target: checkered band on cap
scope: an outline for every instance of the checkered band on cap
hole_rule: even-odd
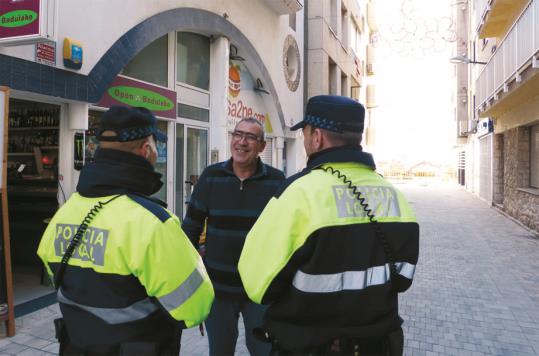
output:
[[[343,128],[343,124],[342,122],[338,122],[334,120],[331,120],[311,115],[306,115],[304,118],[304,122],[313,126],[316,127],[323,129],[340,133],[344,132]]]
[[[118,141],[122,142],[131,141],[144,138],[149,136],[155,133],[154,127],[150,126],[145,127],[135,127],[117,130],[108,129],[104,131],[112,131],[116,133],[116,136],[101,136],[102,132],[99,133],[98,138],[99,140],[108,141]]]
[[[147,127],[140,128],[140,127],[131,128],[120,130],[119,135],[120,142],[121,141],[130,141],[147,137],[153,134],[154,133],[154,129],[151,125]]]

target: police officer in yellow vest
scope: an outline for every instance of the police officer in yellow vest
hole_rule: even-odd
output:
[[[213,289],[200,257],[181,229],[179,219],[149,196],[157,192],[162,185],[161,175],[153,170],[157,157],[156,140],[166,142],[166,136],[157,130],[156,119],[149,111],[142,108],[129,108],[116,106],[109,109],[102,117],[97,136],[101,147],[96,151],[95,162],[85,166],[81,172],[77,190],[52,218],[41,240],[38,252],[55,284],[63,320],[55,321],[60,340],[60,355],[178,355],[182,328],[199,325],[208,315],[214,296]]]
[[[403,292],[410,287],[418,258],[419,228],[411,208],[401,193],[375,171],[375,164],[371,155],[362,151],[360,144],[364,123],[364,109],[361,104],[349,98],[337,96],[315,96],[307,102],[305,119],[290,129],[303,129],[304,144],[308,159],[307,166],[303,171],[288,179],[281,190],[268,204],[248,235],[239,262],[239,270],[246,292],[255,303],[270,304],[264,320],[264,328],[258,333],[273,343],[274,354],[401,355],[403,346],[402,320],[398,314],[398,293]]]

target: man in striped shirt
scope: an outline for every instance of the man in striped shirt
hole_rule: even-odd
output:
[[[229,160],[209,166],[204,170],[193,191],[182,227],[196,248],[202,250],[198,243],[206,223],[206,237],[204,257],[205,264],[215,289],[216,297],[206,324],[209,339],[210,355],[233,355],[238,334],[237,320],[241,312],[245,324],[247,348],[252,355],[269,355],[270,345],[256,340],[253,336],[252,329],[261,325],[265,308],[249,301],[238,273],[237,265],[246,236],[269,200],[274,194],[285,178],[282,172],[262,162],[258,155],[265,149],[264,126],[254,118],[241,119],[233,131],[230,146],[232,156]]]

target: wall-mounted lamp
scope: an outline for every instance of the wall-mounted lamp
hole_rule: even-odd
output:
[[[260,78],[257,78],[254,89],[254,91],[263,93],[268,94],[270,94],[268,90],[265,89]]]
[[[235,45],[231,44],[230,43],[229,55],[229,59],[232,60],[240,61],[244,61],[246,60],[242,57],[238,55],[238,49]]]
[[[484,65],[488,63],[487,62],[483,62],[471,60],[464,55],[457,55],[457,56],[450,58],[450,62],[456,64],[462,63],[465,64],[480,64]]]

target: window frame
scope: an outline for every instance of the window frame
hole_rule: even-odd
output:
[[[212,48],[210,38],[204,34],[199,33],[190,31],[176,31],[174,36],[175,44],[174,65],[175,69],[174,74],[174,82],[176,86],[181,86],[195,91],[199,91],[203,93],[209,94],[211,90],[211,66]],[[192,34],[207,38],[208,40],[208,89],[199,87],[189,83],[180,81],[178,78],[179,72],[179,68],[178,63],[180,59],[179,56],[179,48],[178,41],[182,34],[186,33]]]
[[[170,39],[169,32],[149,44],[145,47],[130,60],[121,70],[119,74],[120,75],[130,78],[134,80],[150,84],[151,85],[166,88],[170,87],[169,86],[170,69],[168,65],[170,59],[170,51],[171,49],[169,43],[169,37]],[[162,39],[165,38],[166,46],[166,53],[165,60],[167,64],[165,67],[164,65],[166,71],[165,75],[165,79],[166,83],[157,83],[131,75],[125,72],[125,68],[130,64],[131,64],[134,59],[139,57],[144,50],[149,46],[153,44],[157,41]]]

